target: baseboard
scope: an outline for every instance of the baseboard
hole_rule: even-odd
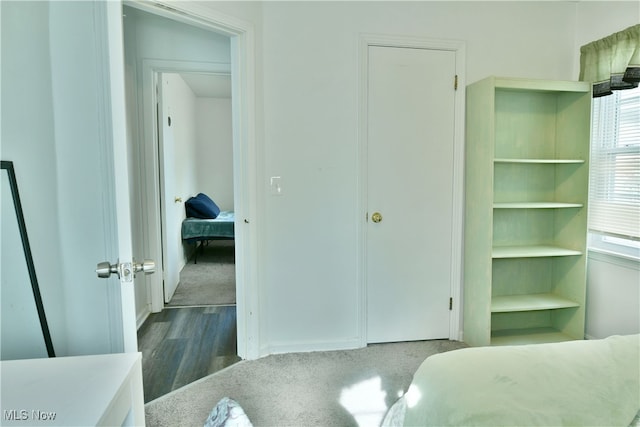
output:
[[[150,308],[149,310],[148,304],[143,311],[137,314],[136,320],[137,326],[138,331],[140,328],[149,316],[151,313]]]
[[[324,351],[347,350],[362,348],[359,338],[350,338],[342,341],[316,341],[294,342],[279,342],[268,344],[262,349],[267,351],[260,356],[263,356],[270,354],[295,353],[301,352]]]

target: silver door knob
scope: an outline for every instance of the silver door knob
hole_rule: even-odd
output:
[[[118,264],[111,264],[108,262],[102,262],[97,265],[96,272],[99,278],[109,278],[111,274],[116,274],[119,276]]]
[[[156,265],[154,261],[152,260],[145,260],[141,263],[138,263],[134,262],[134,273],[142,272],[146,274],[151,274],[155,272],[156,270]]]
[[[134,259],[134,264],[128,263],[123,263],[111,264],[108,262],[102,262],[97,265],[96,272],[99,278],[109,278],[112,274],[116,274],[118,277],[127,281],[132,281],[132,274],[134,277],[136,273],[141,272],[147,274],[151,274],[155,272],[156,268],[155,262],[152,260],[145,260],[141,263],[136,263]]]

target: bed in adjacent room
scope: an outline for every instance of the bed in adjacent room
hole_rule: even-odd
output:
[[[191,198],[185,203],[187,218],[183,219],[181,232],[183,241],[201,246],[211,240],[234,239],[235,216],[233,211],[221,211],[215,203],[207,196],[200,192],[198,195]],[[194,262],[197,262],[197,258],[198,246],[196,248]]]
[[[234,224],[235,220],[233,211],[221,211],[219,215],[214,219],[185,218],[182,224],[182,239],[190,243],[205,240],[210,240],[222,238],[234,239]]]

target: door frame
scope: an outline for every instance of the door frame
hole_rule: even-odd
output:
[[[359,177],[357,210],[359,217],[357,221],[358,251],[357,267],[359,300],[358,312],[360,344],[363,348],[367,343],[367,244],[368,170],[367,156],[368,142],[368,52],[370,46],[422,49],[432,50],[451,51],[455,53],[455,66],[457,78],[457,89],[455,93],[454,129],[453,202],[451,265],[450,264],[452,282],[450,292],[453,301],[450,312],[449,339],[462,340],[461,329],[462,321],[461,316],[463,232],[464,185],[464,131],[465,109],[465,68],[466,44],[462,41],[379,34],[359,34],[358,65],[358,90],[359,110],[358,147],[359,155],[357,168]]]
[[[143,105],[142,130],[143,146],[139,148],[144,174],[142,178],[142,187],[145,193],[145,197],[142,202],[143,215],[147,220],[142,229],[145,253],[156,260],[158,268],[156,274],[147,276],[148,292],[152,312],[160,312],[164,308],[165,298],[163,284],[165,279],[164,275],[166,243],[162,236],[166,234],[165,211],[165,203],[161,203],[164,192],[164,168],[160,159],[164,158],[164,142],[158,130],[158,122],[156,112],[156,104],[159,100],[159,94],[155,89],[160,83],[158,79],[160,73],[187,73],[220,74],[231,75],[230,64],[218,63],[153,59],[144,59],[142,66],[143,85],[142,89]]]
[[[147,1],[143,0],[123,0],[124,4],[147,12],[218,33],[230,37],[231,47],[232,105],[234,163],[234,209],[237,221],[235,230],[236,252],[237,335],[238,355],[244,359],[254,359],[260,357],[259,316],[258,248],[260,243],[257,216],[257,157],[255,121],[255,34],[252,24],[192,2],[177,2],[162,0]]]

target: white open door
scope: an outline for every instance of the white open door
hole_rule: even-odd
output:
[[[175,173],[177,160],[175,151],[176,143],[174,139],[174,131],[175,127],[171,122],[175,116],[171,117],[175,111],[171,103],[172,99],[170,95],[172,88],[171,82],[178,78],[177,74],[165,73],[157,73],[156,81],[157,93],[158,147],[160,170],[160,191],[162,195],[160,199],[161,211],[162,261],[164,302],[169,303],[177,288],[180,280],[180,271],[178,262],[183,256],[181,235],[177,232],[184,216],[184,204],[176,202],[176,197],[179,193],[176,189],[177,178]]]
[[[120,282],[123,346],[123,352],[138,352],[134,282],[135,274],[145,270],[142,274],[154,272],[153,262],[135,262],[132,252],[131,216],[129,186],[129,166],[127,152],[127,141],[123,38],[122,21],[122,7],[121,2],[112,2],[103,2],[106,9],[106,36],[109,52],[109,73],[112,135],[111,141],[107,140],[107,144],[111,143],[113,147],[114,158],[113,167],[114,187],[113,202],[117,212],[115,228],[118,254],[118,260],[106,260],[102,262],[116,262],[120,271],[119,278]],[[128,267],[132,268],[127,276]]]
[[[42,134],[41,145],[29,153],[10,138],[3,141],[3,156],[11,154],[18,170],[28,170],[28,175],[36,175],[40,172],[29,168],[29,158],[55,165],[52,182],[42,182],[42,189],[25,187],[33,193],[39,191],[57,192],[55,211],[60,239],[55,243],[60,253],[50,255],[56,257],[64,295],[64,312],[56,317],[65,319],[51,335],[59,357],[2,361],[2,408],[15,411],[4,411],[3,425],[19,425],[45,419],[48,425],[144,425],[144,405],[140,356],[138,352],[134,292],[135,270],[152,270],[152,263],[135,263],[132,252],[125,100],[121,2],[86,1],[82,2],[18,2],[0,6],[2,11],[3,61],[8,57],[20,61],[26,58],[24,73],[14,72],[3,63],[3,108],[12,107],[12,119],[34,115],[21,104],[21,97],[5,93],[5,88],[31,86],[35,82],[44,81],[50,92],[38,94],[44,101],[36,107],[40,114],[31,121],[31,126],[51,130]],[[25,126],[9,125],[9,137],[18,134],[33,135]],[[21,35],[43,49],[36,52],[20,45],[26,41],[10,36]],[[20,28],[37,29],[32,37]],[[32,236],[32,247],[44,244]],[[50,158],[42,160],[44,152],[51,153]],[[40,277],[45,277],[47,272],[39,270]],[[44,416],[35,410],[46,410]],[[57,334],[62,331],[64,340]]]

